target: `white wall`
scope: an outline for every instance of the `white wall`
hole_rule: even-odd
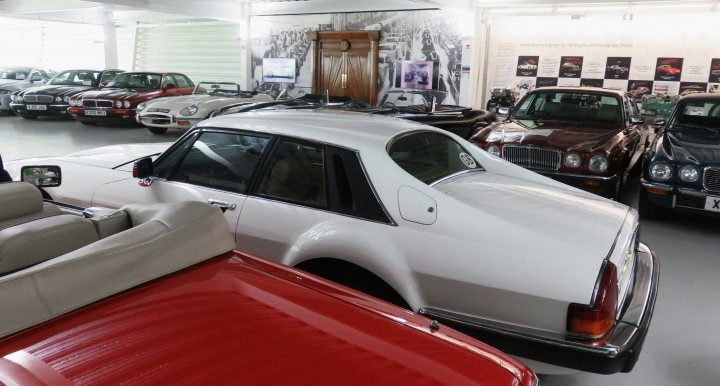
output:
[[[19,65],[38,66],[58,70],[73,68],[104,68],[104,36],[102,27],[93,25],[46,22],[6,18],[0,18],[0,46],[2,50],[0,57],[0,66]]]

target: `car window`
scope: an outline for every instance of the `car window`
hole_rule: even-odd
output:
[[[176,169],[169,174],[166,170],[157,170],[158,177],[164,177],[160,174],[166,174],[168,180],[183,182],[206,187],[241,193],[245,193],[253,173],[270,138],[254,136],[242,133],[229,133],[203,132],[192,145]],[[162,161],[171,163],[172,159],[165,159]]]
[[[327,207],[324,156],[324,149],[322,145],[303,143],[288,139],[283,139],[277,144],[269,161],[269,165],[259,185],[258,194],[318,207]]]
[[[394,140],[391,144],[388,151],[391,158],[404,170],[425,183],[429,184],[462,171],[480,169],[480,167],[471,155],[466,152],[464,148],[452,139],[440,133],[428,132],[421,132],[402,136]]]
[[[514,117],[520,119],[535,119],[581,121],[612,123],[619,123],[623,121],[622,106],[618,97],[611,95],[604,95],[592,93],[572,92],[538,92],[528,94],[520,103]]]
[[[359,154],[354,151],[326,145],[326,164],[328,187],[328,203],[330,211],[352,216],[385,223],[392,223],[382,206],[361,164]]]
[[[176,84],[178,88],[192,87],[192,84],[185,76],[181,75],[175,75]]]
[[[100,81],[101,83],[105,83],[110,81],[114,79],[117,76],[118,72],[104,72]]]
[[[107,84],[107,87],[119,88],[142,89],[159,89],[161,82],[161,75],[154,73],[120,73],[112,81]]]

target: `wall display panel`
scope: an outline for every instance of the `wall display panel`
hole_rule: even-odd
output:
[[[695,93],[702,93],[707,92],[708,88],[708,83],[704,82],[681,82],[679,86],[679,95],[683,96],[688,95]]]
[[[709,83],[708,89],[713,90],[713,84],[720,84],[720,46],[707,43],[720,40],[720,30],[706,27],[720,23],[720,14],[693,14],[693,24],[684,25],[682,29],[662,28],[657,26],[676,24],[678,15],[662,14],[637,14],[632,18],[623,19],[622,15],[588,15],[582,18],[572,18],[568,15],[548,16],[524,16],[492,17],[489,40],[486,94],[494,87],[514,89],[516,96],[523,93],[530,74],[520,72],[519,66],[529,58],[538,58],[536,87],[554,82],[546,80],[556,78],[559,85],[601,84],[605,87],[631,91],[639,97],[655,92],[676,95],[686,90],[680,83]]]
[[[580,86],[585,87],[600,87],[600,88],[604,87],[604,79],[586,79],[584,78],[580,80]]]
[[[462,77],[462,42],[460,36],[460,24],[455,13],[437,10],[424,11],[376,12],[340,14],[277,16],[260,16],[251,18],[252,80],[255,89],[277,95],[285,87],[290,96],[300,96],[311,91],[312,79],[312,60],[309,54],[310,44],[307,38],[307,32],[320,30],[327,31],[379,29],[381,33],[379,45],[379,101],[391,89],[399,87],[395,82],[402,69],[403,61],[432,62],[436,76],[432,79],[436,85],[415,84],[420,88],[429,87],[448,92],[444,103],[456,104],[460,99],[460,81]],[[264,81],[262,75],[263,58],[294,58],[296,62],[296,84],[281,85]]]
[[[539,60],[539,56],[518,56],[518,62],[516,76],[529,76],[533,77],[537,76],[537,72]]]

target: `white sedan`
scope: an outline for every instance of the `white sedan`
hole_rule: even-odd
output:
[[[53,199],[81,206],[119,207],[126,204],[192,200],[205,201],[223,208],[239,249],[272,258],[369,293],[445,323],[524,359],[541,373],[559,373],[577,370],[607,373],[631,371],[638,357],[652,316],[658,283],[657,257],[638,240],[638,215],[632,208],[553,181],[491,155],[449,132],[405,120],[352,113],[307,111],[265,111],[215,117],[198,124],[153,161],[143,157],[156,149],[108,147],[65,157],[14,161],[11,172],[17,179],[21,165],[59,165],[62,169],[62,187],[46,189]]]
[[[223,107],[245,103],[267,102],[273,100],[272,96],[265,94],[259,94],[254,92],[242,91],[237,83],[225,82],[199,82],[191,95],[159,98],[139,104],[137,108],[137,121],[145,126],[154,134],[163,134],[169,129],[186,129],[209,117],[211,113]]]

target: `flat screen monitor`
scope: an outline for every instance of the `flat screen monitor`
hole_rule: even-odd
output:
[[[286,83],[295,83],[296,75],[295,58],[263,58],[262,67],[262,78],[263,82]]]
[[[438,89],[439,83],[439,73],[440,67],[438,62],[432,61],[404,61],[398,61],[396,68],[401,70],[395,72],[395,87],[403,89],[414,89],[425,90]]]

